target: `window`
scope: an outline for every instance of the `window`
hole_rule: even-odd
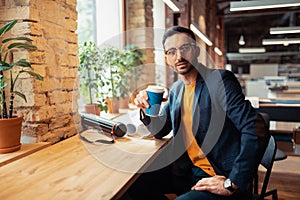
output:
[[[79,44],[81,44],[85,41],[92,41],[99,46],[106,42],[114,36],[122,33],[122,25],[123,27],[122,21],[123,17],[122,0],[109,0],[111,1],[103,0],[78,0],[77,6],[78,16],[78,28],[77,32],[78,34]]]

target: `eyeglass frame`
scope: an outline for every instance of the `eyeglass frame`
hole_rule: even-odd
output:
[[[169,57],[173,57],[177,55],[177,52],[179,49],[180,53],[180,54],[184,54],[184,55],[191,50],[191,47],[195,47],[196,45],[197,44],[190,42],[192,43],[187,43],[182,45],[178,48],[171,48],[165,51],[165,55]],[[174,50],[174,54],[167,54],[171,51],[169,50]],[[187,50],[181,49],[185,46],[188,46],[188,49]]]

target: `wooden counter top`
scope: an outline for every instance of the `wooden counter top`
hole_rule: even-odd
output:
[[[8,199],[41,199],[45,200],[50,199],[118,199],[126,190],[138,176],[137,172],[141,170],[156,156],[158,152],[168,141],[168,139],[161,140],[151,139],[145,139],[129,137],[118,138],[114,144],[107,144],[97,143],[91,144],[81,141],[77,135],[41,150],[24,158],[10,163],[4,166],[0,167],[0,199],[10,200]],[[89,130],[83,133],[85,137],[91,140],[102,138],[110,139],[104,135]]]
[[[40,150],[47,147],[51,145],[51,143],[45,142],[41,142],[37,143],[26,143],[21,145],[21,149],[17,151],[9,153],[1,154],[0,155],[0,167],[14,161],[22,158]]]

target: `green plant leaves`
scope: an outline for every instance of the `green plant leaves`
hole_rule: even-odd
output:
[[[26,96],[22,93],[17,91],[13,91],[12,93],[20,97],[26,102],[27,102]]]
[[[1,61],[0,62],[0,71],[5,71],[10,69],[13,67],[11,65],[5,62]]]
[[[122,49],[112,46],[105,46],[99,49],[93,42],[85,42],[79,49],[79,54],[80,64],[79,68],[80,76],[80,90],[83,97],[89,96],[90,98],[95,98],[100,109],[103,110],[107,105],[105,99],[106,97],[114,98],[125,97],[129,94],[133,81],[135,84],[140,77],[140,70],[135,68],[143,63],[144,55],[135,45],[129,45]]]
[[[25,37],[17,37],[13,38],[8,38],[3,40],[2,43],[3,44],[4,44],[10,41],[14,41],[21,40],[29,42],[32,42],[33,40],[29,38]]]
[[[11,49],[16,48],[20,49],[35,50],[38,48],[36,46],[24,43],[13,43],[11,44],[6,48]]]
[[[5,77],[1,75],[0,76],[0,91],[4,89],[7,85],[7,83],[5,81]]]
[[[42,81],[43,81],[43,77],[40,75],[32,71],[27,71],[23,70],[19,72],[22,73],[26,73],[30,75],[36,79]]]
[[[0,107],[2,110],[2,117],[7,117],[5,94],[6,93],[5,88],[9,86],[10,87],[9,91],[10,93],[8,97],[10,98],[9,115],[8,117],[11,118],[13,111],[13,103],[14,95],[21,97],[26,103],[26,97],[22,92],[16,91],[14,87],[17,81],[22,73],[27,73],[32,77],[38,80],[43,80],[43,77],[37,73],[33,72],[31,64],[25,59],[20,59],[15,62],[10,62],[6,60],[9,56],[15,49],[30,50],[37,50],[36,46],[26,43],[27,42],[32,42],[32,39],[25,37],[17,37],[3,38],[3,35],[12,29],[17,22],[17,20],[14,20],[7,23],[2,27],[0,29],[0,37],[2,41],[0,51],[0,93],[1,99],[0,103],[1,103]],[[3,71],[8,71],[10,78],[7,80],[4,74]],[[19,69],[13,70],[13,69],[19,66]]]
[[[32,68],[30,63],[28,62],[24,59],[21,59],[16,62],[11,64],[10,66],[13,66],[11,67],[16,66],[20,66],[25,67]]]
[[[17,22],[17,20],[12,20],[14,21],[11,21],[7,23],[2,27],[1,26],[0,33],[0,37],[1,37],[7,32],[12,29]]]

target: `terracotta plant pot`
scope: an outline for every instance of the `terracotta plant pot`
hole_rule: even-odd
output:
[[[120,108],[125,109],[129,108],[128,103],[129,105],[129,97],[126,96],[125,98],[120,98]]]
[[[20,138],[21,138],[22,125],[23,115],[21,115],[16,117],[8,119],[0,119],[0,153],[8,153],[12,152],[17,151],[21,148]]]
[[[109,98],[106,98],[107,106],[108,106],[108,110],[110,114],[117,113],[119,113],[120,103],[120,101],[116,98],[111,98],[113,99]]]
[[[100,111],[99,107],[95,104],[87,104],[84,106],[85,112],[85,113],[94,114],[100,116]]]

